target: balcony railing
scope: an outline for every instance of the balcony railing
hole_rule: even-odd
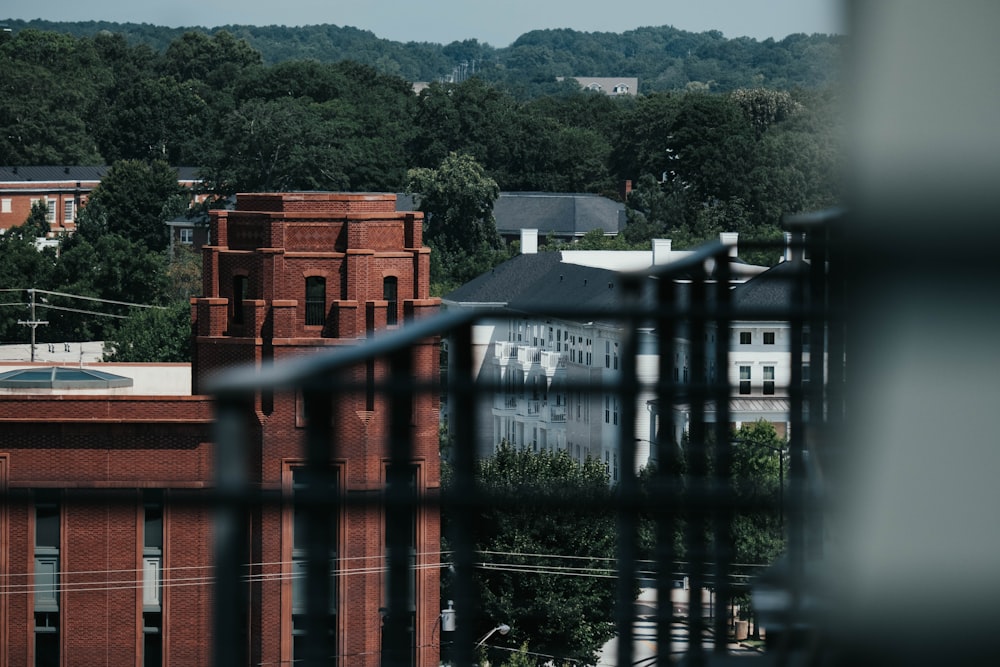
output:
[[[705,246],[681,261],[625,277],[618,310],[597,312],[570,306],[518,313],[523,316],[619,322],[622,343],[620,371],[610,387],[565,387],[569,391],[617,393],[623,434],[635,423],[638,392],[653,390],[661,407],[685,403],[690,409],[686,450],[687,488],[683,495],[669,472],[679,465],[672,410],[661,409],[660,426],[651,447],[658,462],[651,493],[642,494],[631,465],[622,464],[613,505],[618,518],[617,589],[617,665],[634,665],[634,596],[638,580],[650,581],[660,600],[670,600],[678,572],[687,577],[691,591],[712,590],[715,600],[729,600],[747,588],[736,579],[729,532],[733,508],[729,478],[732,459],[729,399],[740,391],[722,378],[712,383],[704,369],[710,352],[719,368],[728,366],[728,331],[733,318],[727,246],[717,243]],[[387,360],[394,380],[375,389],[388,395],[390,406],[411,406],[417,393],[441,389],[433,382],[410,378],[410,347],[437,336],[449,340],[448,404],[454,447],[450,458],[454,481],[440,501],[452,517],[453,594],[457,618],[454,664],[474,665],[475,630],[460,619],[471,609],[476,557],[469,535],[479,506],[490,501],[474,482],[479,397],[485,392],[502,393],[502,388],[477,381],[473,360],[473,326],[508,315],[502,311],[461,309],[414,321],[356,346],[273,365],[262,374],[245,368],[223,374],[213,385],[218,401],[216,470],[220,498],[217,523],[216,594],[219,600],[237,599],[243,555],[244,503],[256,501],[252,484],[237,473],[243,450],[243,403],[257,391],[296,391],[327,405],[341,393],[358,389],[341,383],[342,371],[376,360]],[[782,582],[785,604],[775,610],[769,631],[783,639],[792,637],[791,628],[811,628],[810,610],[803,605],[807,559],[821,558],[823,526],[810,498],[806,461],[815,467],[814,440],[842,416],[844,337],[842,322],[843,272],[831,216],[813,216],[790,222],[810,260],[791,275],[791,304],[752,314],[762,320],[785,320],[790,326],[792,369],[789,390],[789,477],[784,499],[788,576]],[[702,596],[691,594],[687,614],[687,665],[705,664],[728,653],[726,642],[705,639],[728,637],[730,620],[724,612],[708,616]],[[388,598],[385,619],[409,618],[407,546],[404,542],[388,544]],[[636,369],[638,330],[658,332],[659,378],[652,387],[642,387]],[[650,620],[659,649],[655,663],[662,667],[674,662],[669,650],[676,621],[671,604],[659,604]],[[655,563],[639,563],[636,545],[640,511],[654,517],[659,540]],[[412,452],[409,425],[392,418],[389,467],[406,468]],[[311,419],[308,428],[308,468],[321,471],[328,464],[323,443],[330,420]],[[217,605],[216,640],[222,647],[241,642],[240,618],[224,605]],[[810,358],[830,360],[825,383],[803,384],[803,328],[810,330]],[[689,383],[674,384],[671,366],[679,339],[686,339],[692,374]],[[672,541],[679,515],[685,517],[686,562],[681,563]],[[621,437],[619,456],[622,463],[636,460],[636,438]],[[324,596],[323,570],[310,570],[307,594]],[[329,544],[308,544],[309,560],[327,562]],[[498,358],[514,358],[520,345],[499,342],[494,350]],[[407,508],[388,503],[387,521],[406,520]],[[787,659],[796,642],[778,642],[774,650]],[[565,406],[552,406],[550,416],[565,419]],[[221,649],[216,664],[234,664]],[[551,364],[553,355],[544,353],[537,358]],[[707,330],[721,332],[708,343]],[[322,610],[325,600],[307,607]]]

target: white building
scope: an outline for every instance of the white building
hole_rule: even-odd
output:
[[[522,237],[522,253],[442,298],[444,308],[505,308],[510,316],[477,325],[473,332],[473,361],[479,382],[494,387],[478,410],[477,455],[490,456],[501,441],[536,450],[563,450],[582,462],[588,456],[605,462],[613,482],[624,464],[619,457],[621,438],[632,437],[637,443],[637,455],[632,467],[637,470],[648,463],[655,425],[649,408],[658,371],[655,330],[639,330],[637,365],[639,382],[634,431],[622,434],[623,408],[617,397],[623,350],[623,327],[610,314],[622,304],[622,273],[668,264],[690,255],[690,251],[673,251],[669,240],[654,240],[652,251],[579,251],[537,252],[537,231],[527,229]],[[528,312],[570,304],[592,313],[608,312],[609,318],[563,318],[536,316]],[[675,380],[688,382],[690,364],[684,340],[678,340]],[[733,261],[732,270],[736,282],[746,281],[765,269]],[[722,234],[722,241],[732,246],[735,259],[737,235]]]

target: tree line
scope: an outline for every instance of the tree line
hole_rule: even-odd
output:
[[[836,35],[795,33],[779,40],[742,37],[728,38],[716,30],[694,33],[667,25],[638,28],[620,33],[551,29],[526,32],[508,46],[487,44],[474,39],[457,40],[445,45],[418,41],[397,42],[354,27],[325,24],[294,27],[279,25],[229,25],[212,28],[175,28],[143,24],[98,21],[68,22],[10,20],[5,23],[15,32],[30,29],[67,34],[77,38],[91,38],[104,33],[121,34],[130,45],[143,45],[161,54],[188,31],[212,36],[225,32],[244,41],[261,54],[263,63],[270,65],[292,60],[312,60],[324,63],[352,60],[409,81],[431,81],[475,75],[524,96],[532,97],[559,91],[559,76],[638,77],[642,93],[683,89],[690,85],[724,92],[743,87],[763,87],[784,89],[821,87],[835,80],[844,37]]]
[[[66,262],[74,243],[95,243],[97,231],[162,255],[166,231],[146,227],[163,222],[165,212],[177,213],[179,198],[158,180],[165,165],[196,165],[211,201],[239,192],[306,190],[401,192],[405,190],[430,192],[442,184],[452,159],[485,186],[471,189],[462,178],[451,178],[464,193],[501,191],[598,192],[618,199],[625,180],[634,183],[626,202],[628,223],[617,247],[648,247],[650,238],[672,238],[676,248],[688,247],[725,231],[740,231],[741,239],[774,238],[782,214],[823,208],[838,202],[841,131],[837,87],[782,89],[757,86],[723,92],[694,88],[615,98],[563,83],[555,93],[524,99],[486,76],[484,68],[460,83],[432,83],[417,94],[407,79],[355,61],[285,60],[271,64],[249,42],[228,32],[183,32],[160,50],[104,30],[87,37],[26,28],[0,38],[0,156],[9,165],[124,164],[133,191],[150,191],[150,214],[136,222],[139,207],[120,206],[89,225],[85,206],[78,239],[67,241],[56,263]],[[438,294],[502,260],[506,252],[492,236],[480,238],[486,245],[464,248],[432,228],[450,215],[428,208],[428,242],[435,242]],[[172,287],[149,293],[151,285],[169,285],[177,258],[166,258],[156,279],[138,278],[137,294],[118,293],[121,301],[170,302]],[[80,267],[55,284],[61,291],[88,272]],[[86,336],[102,334],[80,324],[65,333]],[[536,46],[541,36],[531,32],[515,44]],[[470,59],[474,53],[453,45],[452,56]],[[555,31],[572,51],[573,34]],[[0,336],[16,341],[11,329],[0,326]],[[458,206],[458,200],[444,195],[436,199]]]

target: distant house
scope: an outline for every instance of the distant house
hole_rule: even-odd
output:
[[[576,80],[583,89],[598,92],[602,92],[610,96],[615,96],[630,95],[634,96],[638,94],[638,77],[597,77],[575,76],[570,78]],[[565,79],[560,76],[559,80]]]
[[[211,244],[210,221],[209,213],[199,208],[193,208],[184,214],[166,222],[169,232],[170,239],[169,246],[172,256],[175,248],[184,247],[198,252],[205,246]],[[233,210],[236,198],[234,196],[227,199],[224,206],[218,207],[228,210]]]
[[[523,229],[536,229],[540,239],[550,238],[566,242],[572,242],[597,229],[601,230],[605,236],[617,236],[625,227],[626,217],[624,204],[599,195],[580,193],[512,192],[502,192],[494,205],[493,209],[497,230],[507,243],[519,240]],[[399,210],[415,210],[419,207],[413,197],[401,195],[397,198]]]
[[[52,237],[75,231],[78,212],[110,167],[104,166],[0,166],[0,233],[24,223],[30,213],[33,203],[42,202],[47,203],[49,224]],[[178,167],[178,182],[185,187],[193,187],[200,183],[194,167]]]

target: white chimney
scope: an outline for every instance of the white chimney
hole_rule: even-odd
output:
[[[521,254],[525,255],[530,254],[537,254],[538,250],[538,229],[521,229]]]
[[[672,260],[672,239],[654,239],[652,241],[652,265],[657,266],[667,264]]]
[[[735,259],[738,255],[738,238],[739,234],[736,232],[720,232],[719,239],[722,244],[729,247],[729,256]]]

